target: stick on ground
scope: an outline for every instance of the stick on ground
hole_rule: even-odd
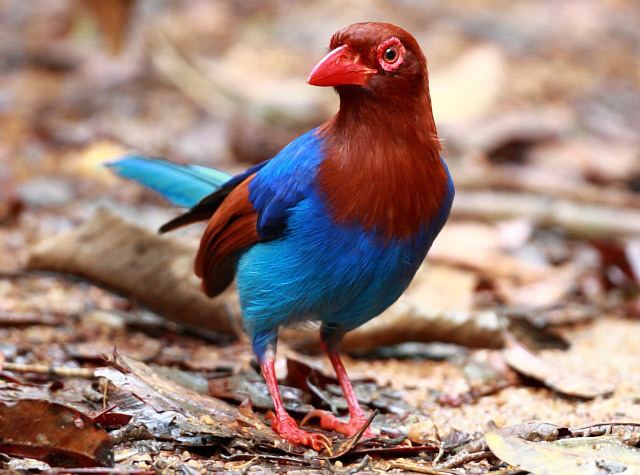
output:
[[[28,265],[29,269],[53,271],[77,275],[128,296],[155,312],[174,322],[193,328],[203,328],[220,333],[231,335],[235,334],[226,304],[229,300],[229,293],[210,300],[200,289],[199,282],[193,273],[194,246],[175,239],[161,237],[145,229],[128,223],[106,210],[99,210],[92,219],[75,229],[47,239],[32,248]]]

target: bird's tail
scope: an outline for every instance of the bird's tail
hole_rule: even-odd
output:
[[[174,205],[187,208],[193,207],[204,198],[217,190],[233,176],[215,169],[194,165],[179,165],[165,160],[133,155],[128,155],[106,165],[120,176],[137,182],[157,192]]]

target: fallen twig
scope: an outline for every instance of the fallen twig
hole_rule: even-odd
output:
[[[153,439],[154,437],[144,425],[130,423],[119,429],[114,430],[109,433],[109,437],[113,444],[116,445],[131,441]]]
[[[449,469],[455,468],[470,462],[474,462],[481,461],[493,456],[492,452],[488,450],[483,451],[467,453],[462,453],[455,455],[439,465],[438,468]]]
[[[390,468],[403,470],[411,472],[426,474],[431,475],[446,475],[454,473],[448,470],[444,471],[435,469],[422,465],[407,462],[392,461],[390,464]]]
[[[36,364],[23,364],[4,362],[0,367],[0,369],[14,372],[46,374],[62,377],[71,377],[91,379],[96,377],[94,370],[87,368],[81,368],[65,367]]]
[[[513,466],[510,466],[503,469],[496,470],[489,472],[488,472],[484,475],[513,475],[522,474],[523,472],[522,470],[518,468]]]
[[[66,315],[56,312],[19,312],[0,309],[0,326],[14,327],[35,325],[50,326],[60,325],[64,321],[65,317],[71,317],[71,315]]]
[[[636,209],[583,204],[564,199],[521,193],[482,191],[462,191],[457,193],[452,213],[456,217],[479,219],[486,221],[521,218],[528,218],[540,225],[560,227],[572,235],[580,237],[595,237],[599,236],[618,237],[640,235],[640,211]]]

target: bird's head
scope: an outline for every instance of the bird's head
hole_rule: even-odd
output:
[[[329,53],[316,64],[307,80],[308,84],[319,86],[334,86],[341,93],[349,91],[355,92],[362,90],[379,97],[395,96],[399,93],[419,93],[416,89],[427,85],[427,76],[426,61],[420,47],[414,37],[404,30],[392,24],[368,22],[353,24],[335,33],[331,39]]]

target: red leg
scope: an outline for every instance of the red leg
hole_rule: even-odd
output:
[[[334,415],[327,411],[317,410],[313,411],[306,416],[303,422],[314,417],[319,417],[321,427],[326,430],[332,430],[348,436],[351,436],[358,432],[367,421],[367,418],[363,412],[346,371],[337,351],[323,344],[323,347],[330,359],[348,406],[350,417],[349,421],[345,423],[341,421]],[[375,438],[377,435],[368,428],[363,435],[364,438]]]
[[[268,357],[261,364],[263,376],[267,385],[274,404],[275,416],[272,421],[272,429],[281,437],[289,442],[310,447],[317,451],[324,449],[330,451],[331,447],[328,439],[321,434],[316,434],[307,432],[299,428],[294,420],[286,411],[283,404],[275,373],[274,362],[273,357]]]

